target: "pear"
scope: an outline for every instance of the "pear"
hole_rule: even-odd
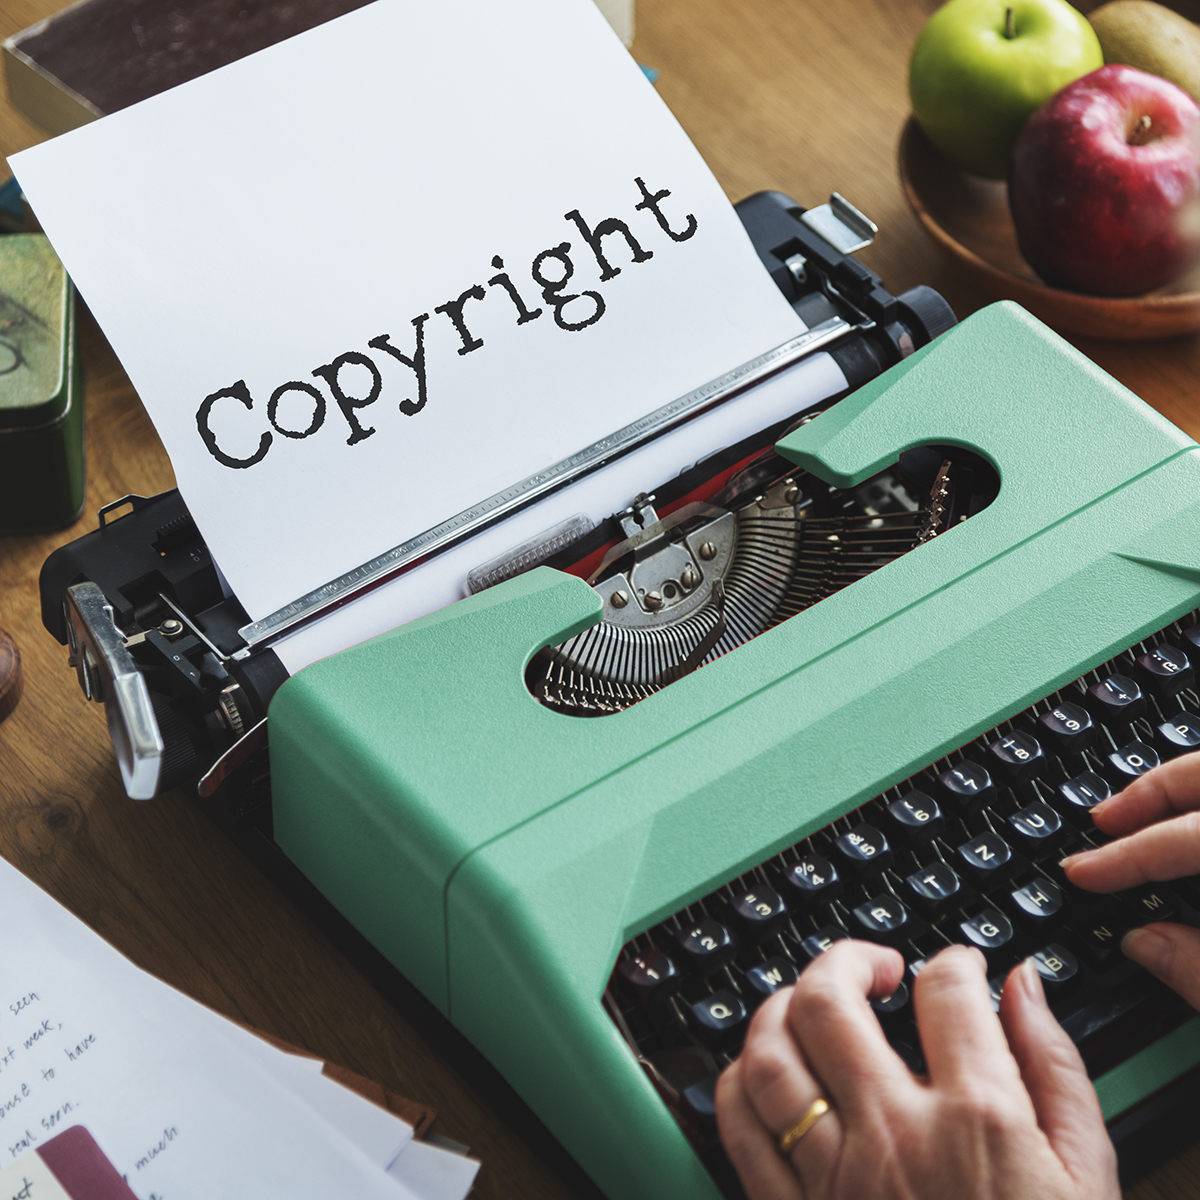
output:
[[[1091,12],[1088,18],[1096,32],[1107,64],[1124,64],[1172,81],[1200,104],[1200,27],[1173,11],[1150,0],[1114,0]]]

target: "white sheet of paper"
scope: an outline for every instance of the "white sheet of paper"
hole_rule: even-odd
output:
[[[235,1039],[246,1054],[255,1059],[259,1066],[322,1119],[338,1131],[382,1170],[387,1170],[413,1139],[413,1128],[394,1114],[323,1074],[323,1064],[320,1060],[281,1051],[255,1035],[227,1022],[214,1012],[211,1017],[231,1033],[245,1035]]]
[[[114,347],[162,435],[184,495],[214,557],[255,619],[787,339],[802,327],[760,263],[717,181],[590,0],[378,0],[362,9],[14,157],[10,162],[45,230]],[[247,466],[221,465],[200,435],[204,423],[218,452]],[[626,223],[638,249],[618,230],[600,235],[610,217]]]
[[[388,1169],[388,1176],[402,1184],[423,1200],[464,1200],[470,1191],[481,1164],[478,1160],[452,1152],[427,1142],[413,1140]]]
[[[259,1067],[237,1044],[242,1032],[137,969],[6,862],[0,861],[0,904],[7,917],[0,941],[5,983],[0,999],[0,1166],[13,1162],[70,1125],[84,1124],[141,1200],[243,1195],[284,1200],[330,1200],[351,1195],[369,1200],[413,1200],[413,1195]]]

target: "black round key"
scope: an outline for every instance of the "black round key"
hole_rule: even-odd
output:
[[[728,991],[722,990],[711,994],[692,1004],[689,1009],[692,1027],[698,1038],[714,1049],[719,1049],[736,1041],[743,1033],[749,1012],[741,998]]]
[[[911,846],[922,845],[940,834],[945,824],[944,818],[936,802],[922,791],[913,790],[889,804],[886,811],[890,832],[898,839]]]
[[[802,951],[809,960],[814,960],[831,947],[835,941],[846,939],[848,935],[844,929],[834,925],[826,925],[815,933],[803,937],[800,942],[800,947]]]
[[[1107,776],[1117,791],[1160,764],[1159,755],[1153,748],[1140,741],[1136,740],[1128,743],[1107,756]]]
[[[1164,643],[1139,656],[1135,659],[1135,676],[1146,691],[1160,699],[1170,699],[1186,688],[1192,687],[1195,681],[1195,672],[1187,655],[1179,648]]]
[[[787,890],[792,897],[810,909],[834,899],[841,891],[841,881],[837,871],[831,863],[820,855],[806,854],[796,861],[788,864],[784,869],[783,877]]]
[[[682,950],[689,964],[707,973],[717,970],[732,958],[734,949],[733,939],[727,927],[707,916],[697,924],[686,924],[674,932],[675,940]]]
[[[1052,943],[1031,956],[1048,994],[1052,994],[1062,989],[1077,977],[1079,969],[1077,959],[1070,951],[1058,944]]]
[[[680,974],[672,960],[663,952],[654,947],[644,952],[640,952],[620,961],[617,968],[617,975],[627,994],[636,997],[641,1004],[654,1003],[675,991],[680,982]]]
[[[1021,850],[1032,857],[1037,857],[1049,851],[1058,841],[1063,828],[1061,816],[1042,801],[1035,801],[1008,817],[1009,832]]]
[[[889,894],[880,894],[852,911],[858,934],[869,940],[885,944],[893,944],[904,939],[907,932],[909,917],[904,905]]]
[[[938,917],[961,898],[962,884],[956,873],[942,861],[936,860],[930,865],[911,874],[905,879],[905,887],[913,905],[931,919]]]
[[[1047,762],[1041,744],[1032,736],[1019,730],[1005,735],[989,744],[987,750],[988,764],[1002,780],[1010,785],[1027,782],[1040,775],[1045,769]]]
[[[959,927],[965,939],[971,944],[987,953],[1001,949],[1013,939],[1013,927],[1006,917],[996,910],[988,908],[972,916],[960,923]]]
[[[1177,903],[1173,895],[1160,884],[1148,884],[1118,893],[1118,897],[1125,911],[1138,923],[1170,920],[1176,913]]]
[[[1039,715],[1037,722],[1043,737],[1049,737],[1050,744],[1060,753],[1075,753],[1089,748],[1095,741],[1097,730],[1088,711],[1076,703],[1065,702],[1056,706],[1049,712]]]
[[[787,909],[781,897],[771,888],[764,885],[736,892],[728,905],[729,911],[740,931],[755,940],[765,938],[776,932],[787,916]]]
[[[839,864],[852,873],[860,877],[879,871],[890,864],[892,856],[887,839],[881,831],[865,823],[860,823],[849,832],[836,838],[834,842],[834,852],[838,856]]]
[[[966,805],[970,807],[988,803],[995,798],[995,786],[987,769],[979,763],[967,759],[937,776],[936,784],[942,798],[952,804]]]
[[[1108,798],[1114,793],[1106,780],[1091,771],[1084,771],[1059,785],[1058,792],[1068,807],[1067,811],[1087,811]]]
[[[770,996],[781,989],[792,985],[797,981],[799,973],[797,967],[790,959],[777,955],[746,970],[745,975],[747,982],[753,991],[764,997]]]
[[[1128,922],[1119,906],[1108,897],[1097,896],[1093,900],[1073,901],[1068,920],[1074,939],[1074,943],[1096,968],[1104,971],[1122,958],[1119,949],[1121,935],[1128,929]]]
[[[1200,651],[1200,624],[1193,624],[1183,630],[1183,640],[1185,647],[1189,647],[1194,651]]]
[[[1163,759],[1170,759],[1191,751],[1200,748],[1200,717],[1186,711],[1181,711],[1169,720],[1157,726],[1155,737],[1155,747]]]
[[[1145,714],[1147,707],[1146,699],[1138,685],[1132,678],[1114,672],[1098,682],[1089,686],[1082,702],[1094,718],[1104,724],[1118,724],[1127,723]]]
[[[967,868],[969,875],[985,888],[1004,877],[1011,865],[1012,853],[1010,846],[995,833],[988,831],[968,840],[957,848],[958,855]]]
[[[681,1097],[684,1108],[694,1121],[708,1132],[716,1134],[715,1097],[715,1088],[719,1076],[714,1074],[682,1090]]]
[[[889,996],[870,1001],[871,1007],[880,1018],[890,1017],[902,1011],[909,1004],[910,994],[907,984],[902,979],[895,989]]]
[[[1035,927],[1044,927],[1060,914],[1065,899],[1063,890],[1051,880],[1040,878],[1010,892],[1010,906],[1015,915],[1029,926]]]

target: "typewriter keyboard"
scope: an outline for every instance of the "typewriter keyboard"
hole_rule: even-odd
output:
[[[924,1070],[909,988],[924,959],[951,942],[977,946],[987,957],[995,1004],[1008,970],[1024,957],[1034,957],[1053,1010],[1079,1047],[1093,1079],[1194,1015],[1187,1005],[1119,952],[1123,932],[1148,921],[1179,919],[1200,925],[1200,877],[1103,896],[1072,888],[1057,865],[1065,855],[1107,841],[1095,827],[1088,810],[1160,762],[1200,747],[1200,610],[1135,646],[918,774],[670,917],[623,947],[604,1000],[608,1011],[726,1195],[739,1193],[716,1136],[712,1094],[719,1071],[737,1055],[754,1009],[838,940],[850,936],[896,947],[908,961],[907,975],[893,995],[872,1005],[892,1045],[916,1073]]]

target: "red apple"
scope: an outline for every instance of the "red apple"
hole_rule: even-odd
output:
[[[1167,80],[1115,63],[1082,76],[1049,99],[1028,121],[1016,143],[1009,181],[1009,200],[1020,249],[1033,269],[1049,284],[1084,292],[1111,295],[1139,294],[1159,288],[1184,274],[1200,256],[1200,108],[1185,92]]]

